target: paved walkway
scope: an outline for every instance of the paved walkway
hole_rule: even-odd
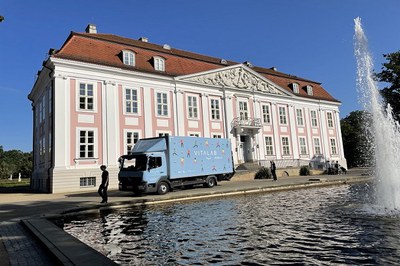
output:
[[[44,218],[59,215],[91,210],[96,212],[100,209],[142,204],[152,204],[162,202],[208,197],[219,197],[240,194],[272,191],[339,184],[350,182],[366,182],[369,178],[362,169],[349,170],[348,175],[341,175],[329,176],[325,175],[317,176],[280,177],[276,183],[271,180],[256,180],[241,178],[221,182],[215,187],[211,189],[201,187],[192,189],[176,190],[165,195],[155,195],[135,196],[130,192],[109,191],[109,204],[99,204],[100,198],[96,192],[91,192],[75,194],[42,194],[38,193],[26,194],[0,194],[0,259],[1,265],[54,265],[58,263],[54,258],[33,236],[20,222],[22,220]],[[69,265],[77,265],[72,263]]]

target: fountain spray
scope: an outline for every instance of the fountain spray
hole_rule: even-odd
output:
[[[392,110],[389,104],[385,109],[376,81],[374,79],[372,58],[368,50],[368,41],[361,25],[361,18],[354,19],[355,25],[355,42],[354,47],[357,64],[357,88],[359,99],[366,113],[370,114],[371,121],[366,128],[371,144],[374,161],[374,171],[376,186],[376,204],[380,207],[390,211],[400,210],[400,128],[398,123],[393,119]]]

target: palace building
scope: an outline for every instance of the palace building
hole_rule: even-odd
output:
[[[60,49],[51,49],[28,97],[33,103],[33,144],[34,168],[31,184],[34,189],[53,193],[96,189],[101,179],[100,165],[107,165],[110,173],[110,188],[118,188],[118,159],[121,155],[129,153],[138,139],[166,135],[224,138],[230,138],[235,166],[248,162],[269,166],[269,161],[274,160],[278,167],[296,167],[309,164],[313,158],[337,161],[346,167],[340,126],[339,111],[340,102],[334,98],[317,82],[280,72],[275,69],[255,66],[248,62],[240,63],[176,49],[166,44],[160,45],[150,43],[146,37],[135,40],[114,35],[97,33],[96,25],[89,24],[85,33],[71,32]]]

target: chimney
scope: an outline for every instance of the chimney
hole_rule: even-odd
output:
[[[144,42],[148,42],[148,38],[146,37],[141,37],[137,40]]]
[[[92,33],[96,34],[97,32],[97,30],[96,25],[92,24],[88,24],[88,26],[87,26],[85,31],[87,32],[85,33]]]

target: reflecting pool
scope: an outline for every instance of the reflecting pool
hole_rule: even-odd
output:
[[[353,264],[374,265],[398,264],[400,260],[400,221],[398,213],[382,214],[375,212],[372,205],[373,199],[369,198],[371,187],[367,184],[358,184],[290,191],[235,197],[122,209],[103,213],[97,215],[66,218],[63,222],[64,230],[107,256],[116,262],[125,265],[260,265],[283,264],[327,265]]]

